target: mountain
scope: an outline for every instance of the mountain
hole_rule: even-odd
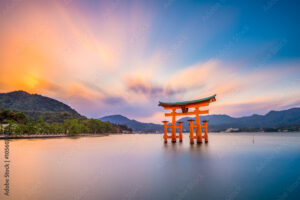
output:
[[[131,120],[121,115],[109,115],[111,116],[107,116],[100,118],[99,119],[99,120],[116,124],[123,125],[127,125],[127,127],[132,129],[135,132],[158,132],[156,131],[161,132],[163,131],[163,126],[158,124],[150,123],[143,123],[135,120]]]
[[[291,109],[280,111],[271,111],[264,115],[255,115],[237,118],[232,117],[227,115],[210,115],[200,116],[200,121],[208,120],[208,127],[210,131],[223,131],[229,128],[238,128],[244,131],[258,130],[271,128],[271,130],[276,129],[285,128],[289,129],[293,128],[293,130],[299,130],[300,126],[300,108],[291,108]],[[133,129],[133,131],[144,132],[153,132],[157,131],[162,132],[163,128],[161,124],[145,123],[139,122],[135,120],[131,120],[123,116],[119,115],[110,115],[112,116],[101,117],[100,120],[118,124],[124,124]],[[189,131],[188,120],[194,118],[190,117],[185,117],[178,120],[177,122],[183,122],[183,131]]]
[[[242,117],[238,118],[234,118],[227,115],[212,115],[200,116],[200,120],[209,120],[209,129],[215,131],[222,131],[228,128],[237,128],[246,130],[249,129],[255,129],[272,128],[279,129],[281,128],[300,127],[300,108],[291,108],[291,109],[280,111],[271,111],[264,115],[259,115],[255,114],[251,116]],[[178,120],[183,122],[183,128],[188,130],[188,124],[187,120],[193,119],[189,117]]]
[[[75,119],[86,118],[82,116],[69,106],[61,102],[51,98],[36,94],[30,94],[24,91],[13,91],[15,92],[4,93],[0,93],[0,107],[2,108],[9,109],[20,112],[21,111],[31,120],[36,120],[42,116],[46,122],[60,122],[66,119],[72,119],[77,118]]]

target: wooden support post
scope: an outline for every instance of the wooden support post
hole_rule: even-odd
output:
[[[182,133],[182,126],[183,122],[178,122],[179,128],[179,142],[182,142],[183,138]]]
[[[199,117],[199,112],[198,114],[199,108],[200,107],[196,107],[195,110],[197,114],[196,115],[196,131],[197,143],[202,143],[202,134],[201,125]]]
[[[167,126],[168,121],[162,121],[164,125],[163,124],[164,130],[164,142],[167,143],[167,137],[168,139],[167,132],[167,128],[168,124]]]
[[[176,114],[175,116],[176,112],[176,110],[174,107],[172,110],[172,143],[176,143]]]
[[[205,143],[208,143],[208,129],[207,131],[208,127],[207,125],[208,121],[206,120],[203,121],[205,130],[204,139],[205,137]]]
[[[194,135],[193,131],[194,125],[193,124],[195,120],[188,120],[189,124],[190,132],[190,143],[193,144],[194,144]]]

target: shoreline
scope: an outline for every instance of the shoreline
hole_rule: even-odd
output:
[[[0,140],[11,139],[40,139],[61,138],[69,138],[86,137],[102,137],[110,135],[109,133],[98,133],[94,134],[83,134],[73,135],[61,134],[57,134],[39,135],[28,135],[14,136],[0,135]]]
[[[148,134],[164,134],[162,133],[97,133],[93,134],[83,134],[73,135],[61,134],[35,135],[25,135],[15,136],[0,135],[0,140],[15,139],[42,139],[61,138],[69,138],[88,137],[102,137],[112,135],[132,134],[141,134],[139,135]],[[260,134],[269,133],[300,133],[298,132],[210,132],[210,134],[216,134],[220,133],[231,134],[247,133],[249,134],[254,133],[262,133]],[[183,133],[186,134],[190,134],[187,132]]]

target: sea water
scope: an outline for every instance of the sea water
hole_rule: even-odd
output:
[[[36,139],[0,140],[0,184],[1,190],[0,199],[14,199],[18,200],[27,199],[59,200],[76,199],[115,200],[130,199],[134,200],[149,199],[255,199],[300,199],[300,133],[209,133],[209,143],[190,145],[188,134],[184,134],[183,143],[173,143],[164,144],[162,134],[128,134],[97,137],[61,138],[49,139]],[[8,179],[9,196],[5,196],[5,184]],[[5,167],[8,162],[10,168]],[[6,172],[10,177],[5,177]]]

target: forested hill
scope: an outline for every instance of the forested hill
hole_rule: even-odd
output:
[[[14,111],[24,112],[25,115],[31,120],[36,120],[41,117],[43,117],[45,121],[50,122],[61,122],[67,119],[82,119],[86,117],[82,116],[69,106],[61,102],[51,98],[36,94],[30,94],[26,92],[22,91],[13,91],[15,92],[4,93],[0,93],[0,108],[10,109]]]
[[[300,129],[300,108],[291,108],[291,109],[279,111],[271,111],[264,115],[255,115],[243,117],[236,118],[226,115],[205,115],[200,116],[200,120],[209,120],[208,127],[209,131],[225,131],[226,129],[233,128],[237,129],[240,131],[276,131],[280,130],[299,131]],[[118,124],[126,125],[134,131],[139,132],[162,132],[164,127],[160,124],[146,123],[139,122],[135,120],[131,120],[123,116],[119,115],[113,115],[100,118],[100,120]],[[183,122],[183,131],[189,131],[188,119],[194,119],[194,117],[185,117],[178,120],[178,121]]]
[[[43,96],[36,94],[30,94],[26,92],[22,91],[14,91],[16,92],[4,93],[0,93],[0,107],[1,107],[14,110],[31,111],[52,112],[68,112],[74,114],[78,114],[76,111],[69,106],[63,103],[48,97]]]

